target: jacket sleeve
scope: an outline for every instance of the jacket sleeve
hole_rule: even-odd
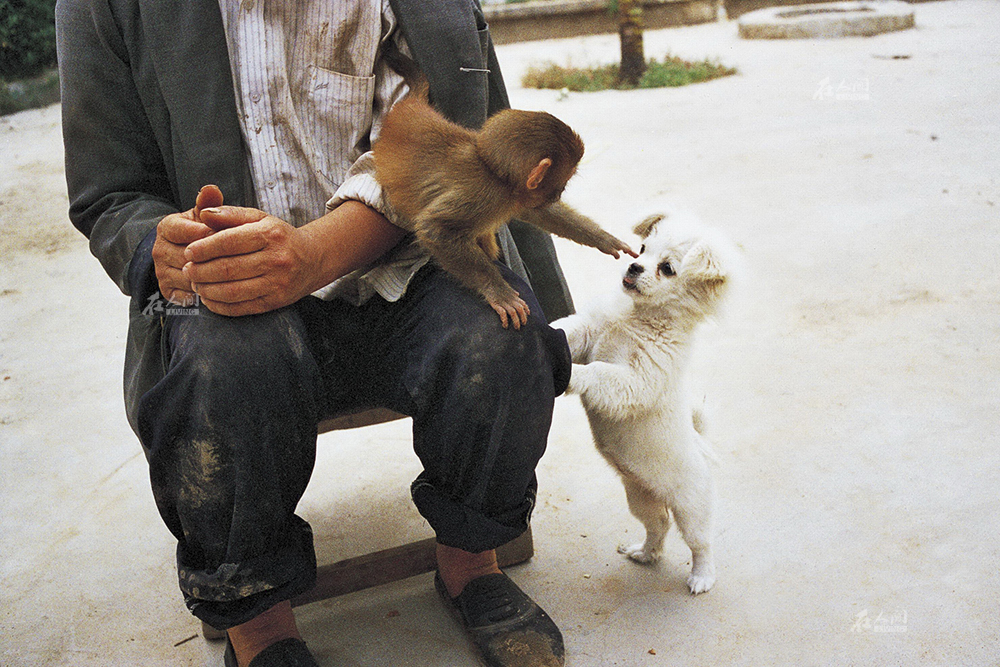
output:
[[[163,156],[138,91],[126,43],[107,0],[59,0],[56,9],[57,44],[61,86],[65,167],[70,206],[69,219],[90,241],[91,250],[124,293],[143,298],[156,289],[150,253],[157,223],[165,216],[178,211]]]

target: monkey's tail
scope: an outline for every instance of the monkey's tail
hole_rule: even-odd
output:
[[[415,96],[427,101],[429,96],[429,82],[414,59],[402,53],[396,43],[391,40],[385,43],[382,55],[389,67],[402,76],[410,90],[406,96]]]

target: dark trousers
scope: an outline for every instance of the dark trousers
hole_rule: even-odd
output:
[[[545,448],[554,399],[567,385],[572,362],[564,334],[547,326],[530,289],[510,272],[504,274],[529,304],[532,313],[526,328],[504,330],[491,307],[437,268],[428,265],[417,274],[403,299],[390,304],[377,296],[360,306],[308,297],[290,307],[257,316],[230,318],[213,314],[203,307],[166,317],[164,337],[165,377],[140,400],[140,436],[149,454],[152,489],[161,516],[179,542],[177,556],[181,589],[194,615],[220,629],[243,623],[275,604],[311,588],[315,579],[315,558],[309,525],[293,513],[313,470],[318,421],[347,410],[382,406],[413,417],[414,447],[424,469],[411,487],[413,500],[442,544],[474,552],[492,549],[520,535],[527,527],[537,488],[534,469]]]

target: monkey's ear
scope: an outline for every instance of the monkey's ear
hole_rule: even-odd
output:
[[[552,160],[547,157],[541,160],[531,171],[528,176],[526,183],[527,189],[532,190],[537,189],[542,182],[548,170],[552,164]]]
[[[667,217],[665,214],[659,213],[649,216],[641,221],[633,229],[633,233],[643,239],[647,238],[658,223]]]

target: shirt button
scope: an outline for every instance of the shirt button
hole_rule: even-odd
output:
[[[259,102],[261,98],[261,94],[259,93],[253,93],[251,96],[251,100],[255,103]]]

